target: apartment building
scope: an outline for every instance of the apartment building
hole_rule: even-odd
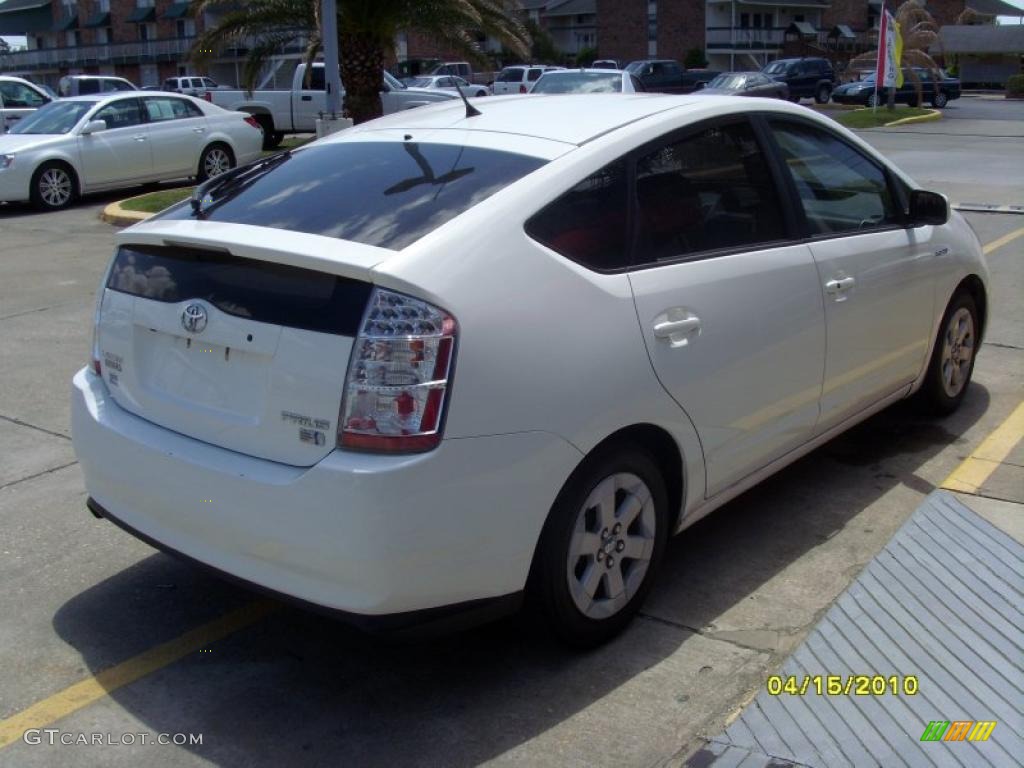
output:
[[[140,86],[161,84],[165,78],[196,71],[188,59],[190,50],[203,25],[214,22],[211,17],[196,19],[189,15],[189,2],[181,0],[0,0],[0,35],[25,35],[28,49],[7,54],[3,62],[4,73],[25,75],[56,88],[59,78],[67,74],[108,74],[124,77]],[[228,83],[236,83],[241,51],[234,51],[212,64],[209,74]]]

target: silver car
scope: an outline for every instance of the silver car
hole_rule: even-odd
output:
[[[9,134],[0,137],[0,201],[29,201],[48,211],[68,206],[79,194],[154,181],[193,177],[202,181],[259,156],[263,135],[253,116],[226,110],[196,98],[170,93],[131,92],[102,97],[88,96],[56,100],[19,121]]]

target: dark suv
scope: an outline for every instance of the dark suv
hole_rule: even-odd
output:
[[[768,76],[789,86],[790,99],[795,102],[799,102],[801,98],[814,98],[817,103],[824,104],[828,102],[836,82],[833,68],[830,62],[823,58],[808,57],[796,59],[782,59],[769,63],[761,71]]]

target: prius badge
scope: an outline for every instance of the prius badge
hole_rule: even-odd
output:
[[[194,333],[200,333],[206,328],[208,318],[206,310],[201,304],[195,303],[189,303],[183,310],[181,316],[181,322],[183,327],[187,332]]]

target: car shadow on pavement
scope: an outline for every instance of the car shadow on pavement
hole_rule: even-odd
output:
[[[171,182],[164,182],[139,185],[102,192],[89,193],[79,197],[66,208],[55,212],[40,210],[28,202],[0,202],[0,220],[13,216],[46,216],[64,211],[98,205],[106,205],[150,192],[166,190],[187,186],[192,183],[187,180]]]
[[[697,731],[720,721],[725,713],[713,707],[733,706],[763,682],[763,669],[783,656],[915,508],[920,495],[932,487],[918,471],[977,421],[989,407],[989,392],[975,383],[959,413],[943,421],[920,418],[910,404],[898,404],[829,443],[699,523],[669,544],[663,571],[638,620],[614,643],[584,654],[559,646],[529,616],[520,616],[443,639],[403,644],[362,635],[328,618],[285,606],[258,623],[110,695],[119,705],[154,732],[204,734],[203,745],[187,748],[215,764],[474,765],[518,748],[511,760],[536,764],[650,764],[671,754]],[[157,553],[78,594],[56,613],[53,627],[95,673],[254,599],[247,592]],[[525,744],[539,737],[545,746],[539,754]],[[572,717],[572,728],[557,728]]]

